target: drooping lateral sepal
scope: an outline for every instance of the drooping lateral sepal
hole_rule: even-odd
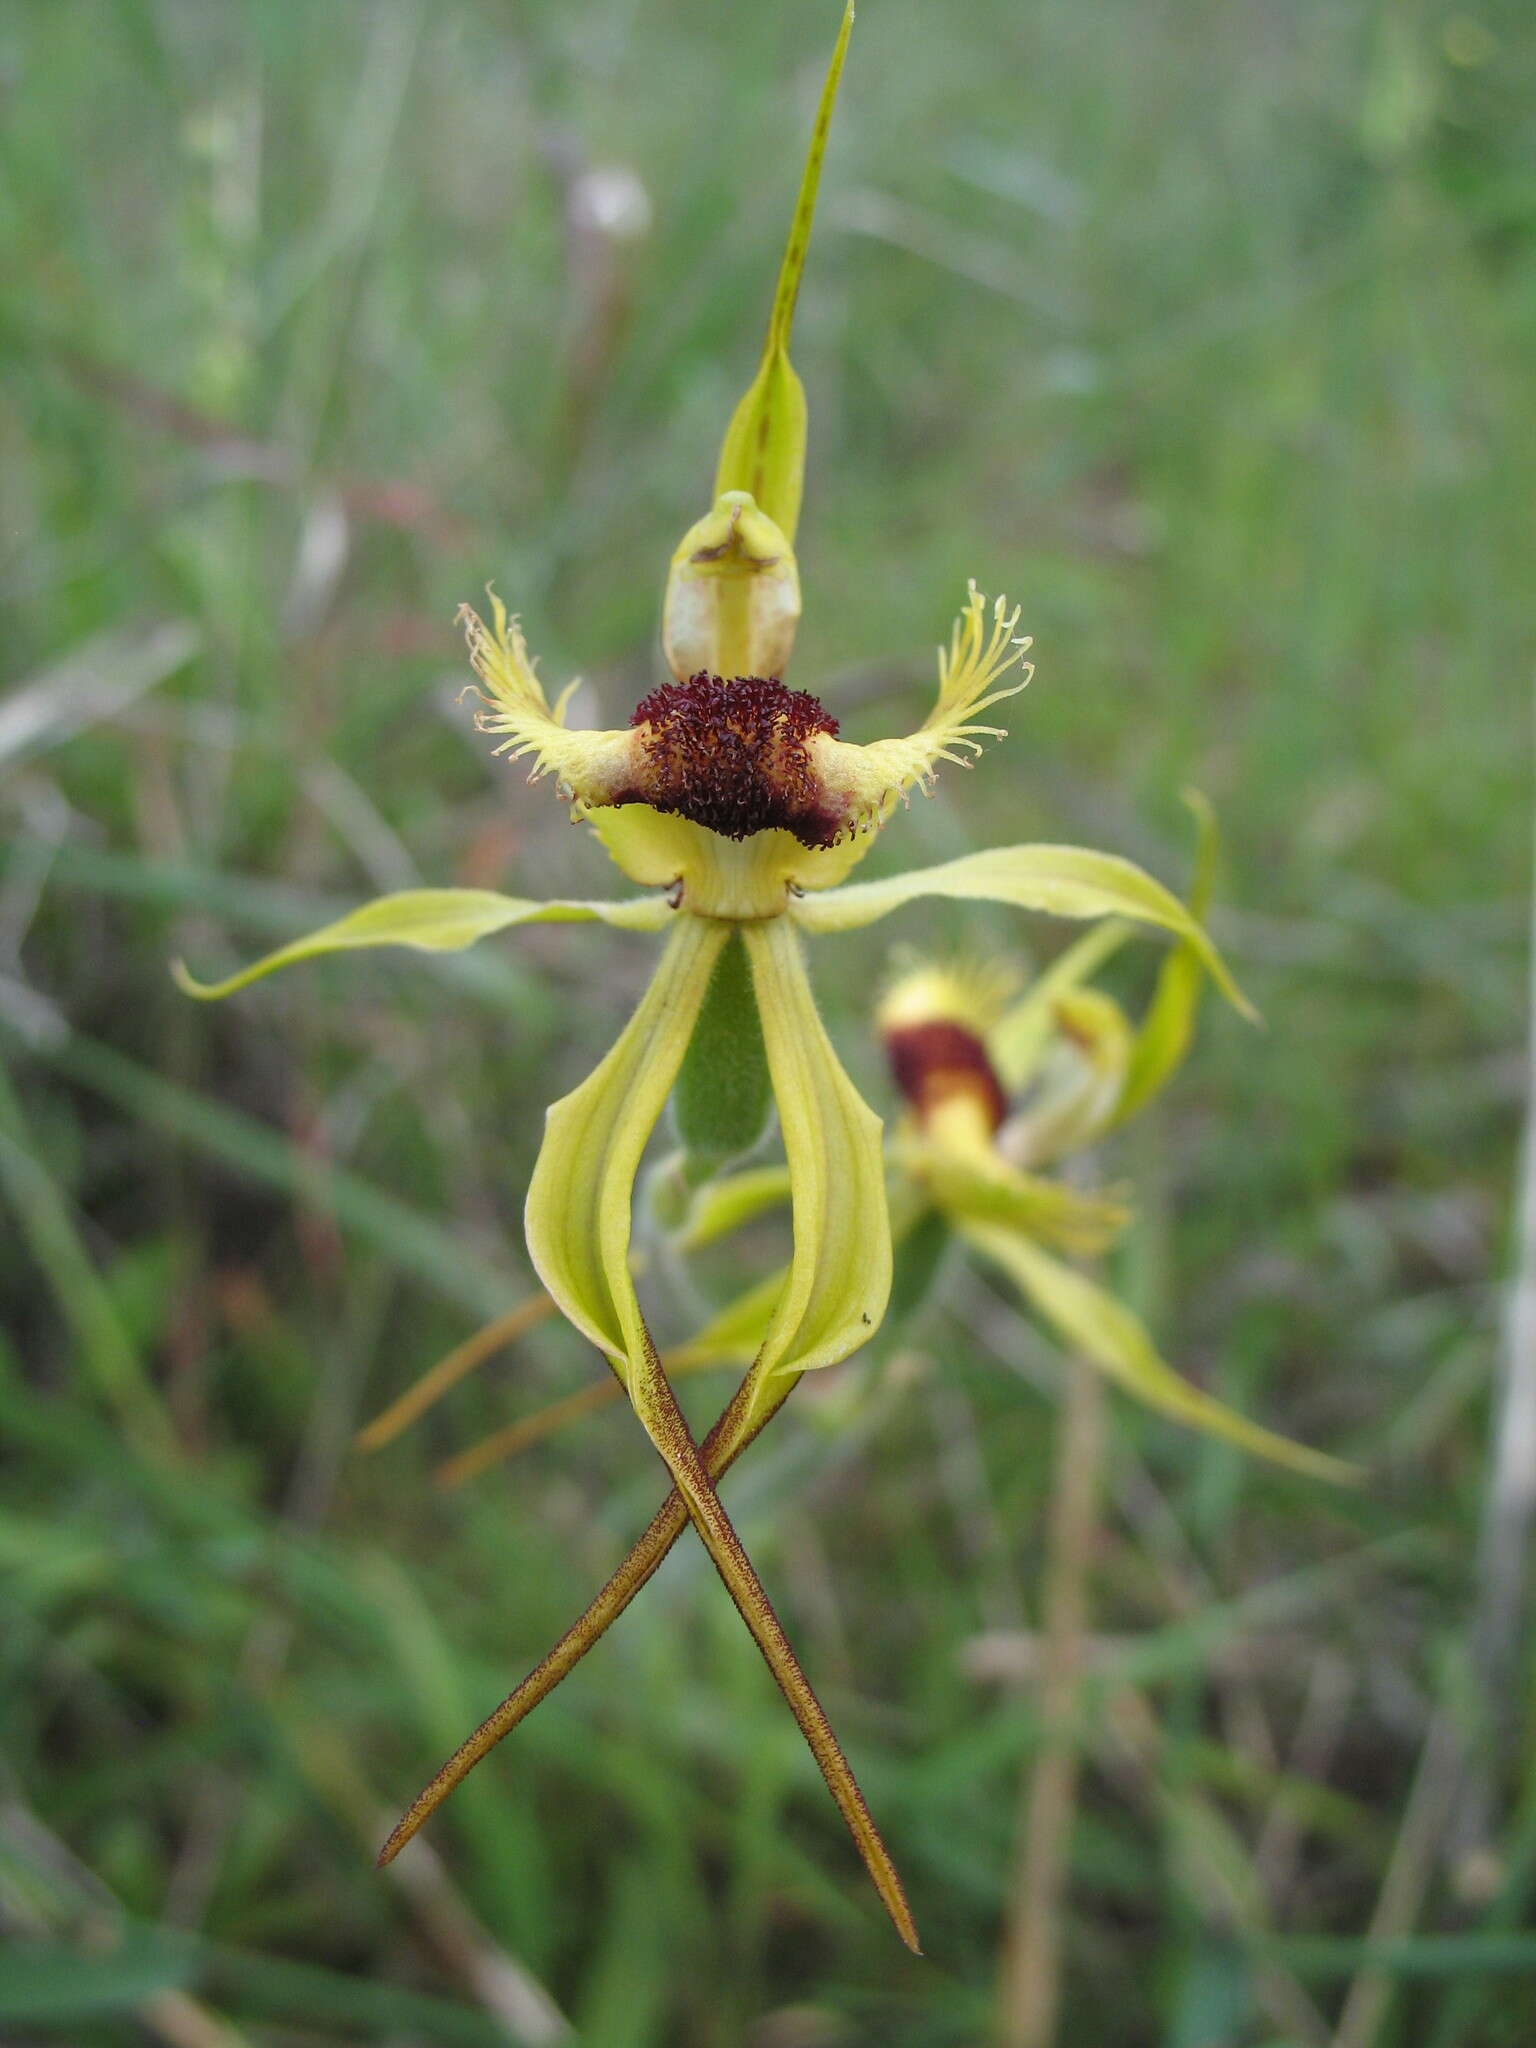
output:
[[[884,1315],[891,1282],[891,1242],[879,1119],[862,1100],[839,1062],[814,1004],[794,930],[783,918],[743,928],[789,1169],[794,1243],[790,1272],[758,1361],[758,1369],[787,1375],[835,1363],[873,1336]]]
[[[525,1219],[530,1256],[546,1287],[568,1318],[608,1356],[718,1571],[787,1700],[904,1941],[916,1949],[916,1932],[897,1876],[832,1730],[796,1660],[759,1580],[715,1492],[708,1456],[695,1442],[677,1404],[635,1293],[629,1253],[634,1182],[643,1150],[675,1081],[729,929],[707,919],[680,917],[656,973],[627,1028],[591,1077],[548,1111],[545,1139],[530,1186]],[[765,1041],[777,1089],[782,1073],[765,1013]],[[795,1322],[794,1336],[820,1303],[813,1296]],[[877,1297],[882,1308],[889,1280],[888,1263]],[[754,958],[754,984],[764,1001]]]
[[[529,1186],[525,1212],[527,1244],[535,1270],[564,1315],[609,1358],[626,1382],[636,1356],[648,1343],[629,1265],[633,1189],[642,1154],[675,1082],[719,955],[731,935],[728,926],[686,916],[677,920],[648,988],[622,1034],[591,1076],[547,1111],[544,1141]]]

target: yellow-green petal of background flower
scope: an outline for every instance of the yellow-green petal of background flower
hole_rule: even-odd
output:
[[[460,951],[498,930],[523,923],[596,920],[631,930],[660,930],[673,916],[664,897],[637,898],[626,902],[540,901],[516,898],[481,889],[425,888],[394,893],[377,899],[306,936],[277,949],[232,976],[214,983],[198,982],[178,960],[171,969],[183,992],[204,1000],[222,998],[283,967],[332,952],[395,945],[435,952]]]
[[[1294,1442],[1253,1422],[1181,1378],[1159,1355],[1144,1325],[1127,1307],[1075,1269],[1065,1266],[1016,1233],[996,1226],[962,1220],[957,1227],[976,1250],[997,1265],[1070,1347],[1148,1405],[1184,1423],[1292,1470],[1336,1483],[1356,1483],[1362,1476],[1357,1466]]]
[[[824,933],[859,929],[924,896],[992,901],[1068,918],[1127,917],[1165,929],[1191,944],[1230,1001],[1247,1017],[1256,1013],[1238,988],[1207,934],[1180,900],[1129,859],[1073,846],[1037,844],[987,850],[878,881],[851,884],[794,900],[790,915],[807,932]]]
[[[880,1120],[857,1093],[839,1062],[821,1021],[805,974],[797,935],[786,918],[742,928],[751,963],[790,1177],[794,1246],[790,1272],[766,1339],[758,1370],[796,1373],[835,1363],[874,1335],[884,1315],[890,1290],[892,1257]]]
[[[1125,1203],[1112,1196],[1086,1194],[1068,1185],[1019,1170],[997,1155],[965,1156],[915,1136],[903,1146],[902,1160],[915,1172],[936,1203],[957,1222],[964,1219],[1007,1226],[1072,1253],[1101,1252],[1118,1236],[1131,1214]]]
[[[536,1272],[564,1315],[612,1361],[627,1385],[632,1364],[646,1353],[646,1336],[629,1264],[633,1184],[647,1142],[665,1104],[689,1042],[716,960],[731,931],[725,924],[685,916],[679,918],[654,975],[631,1020],[593,1074],[547,1111],[544,1141],[530,1182],[525,1215],[528,1249]]]
[[[987,1050],[1006,1093],[1013,1095],[1031,1078],[1057,1027],[1054,1007],[1061,996],[1082,985],[1127,941],[1132,928],[1122,919],[1108,919],[1080,937],[1053,960],[987,1034]]]
[[[675,1249],[683,1253],[704,1249],[767,1211],[788,1202],[792,1191],[788,1164],[774,1163],[723,1175],[706,1182],[691,1198],[683,1220],[671,1238]]]
[[[1161,966],[1152,1000],[1137,1031],[1122,1092],[1111,1122],[1111,1127],[1127,1120],[1158,1094],[1185,1057],[1191,1039],[1204,976],[1204,964],[1197,949],[1186,941],[1172,950]],[[1185,802],[1195,817],[1198,835],[1194,875],[1189,896],[1190,913],[1203,923],[1211,896],[1219,838],[1212,808],[1205,796],[1191,789],[1184,792]]]

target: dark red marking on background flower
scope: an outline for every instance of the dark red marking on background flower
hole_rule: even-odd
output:
[[[883,1034],[894,1083],[921,1120],[957,1095],[969,1095],[983,1104],[994,1132],[1003,1121],[1007,1110],[1006,1097],[980,1036],[951,1019],[934,1019],[924,1022],[893,1026]]]
[[[679,814],[734,841],[771,829],[786,829],[807,848],[831,846],[847,823],[840,811],[828,805],[811,763],[807,743],[815,734],[837,735],[838,723],[810,693],[790,689],[776,679],[752,677],[722,678],[700,673],[686,682],[665,683],[637,706],[631,724],[641,731],[646,766],[634,789],[615,796],[616,802],[642,801],[661,812]]]

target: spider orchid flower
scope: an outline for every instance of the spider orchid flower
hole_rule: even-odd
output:
[[[876,1012],[892,1075],[907,1109],[887,1141],[896,1252],[893,1303],[910,1313],[930,1287],[947,1241],[957,1236],[1008,1278],[1060,1339],[1145,1404],[1174,1419],[1311,1477],[1344,1484],[1360,1478],[1357,1468],[1258,1426],[1185,1380],[1163,1361],[1139,1318],[1081,1271],[1083,1258],[1106,1248],[1130,1217],[1122,1192],[1092,1194],[1044,1172],[1105,1139],[1155,1098],[1186,1056],[1205,978],[1201,948],[1186,939],[1167,954],[1150,1003],[1137,1025],[1089,980],[1131,934],[1119,919],[1102,921],[1064,952],[1020,997],[1012,966],[992,960],[959,967],[909,960],[890,982]],[[462,1747],[446,1769],[454,1783],[545,1698],[644,1586],[688,1521],[674,1493],[578,1622]],[[792,1196],[787,1170],[768,1164],[721,1175],[694,1193],[668,1236],[672,1253],[688,1256]],[[787,1277],[781,1270],[748,1288],[663,1359],[670,1374],[757,1360]],[[555,1306],[537,1294],[461,1345],[363,1431],[358,1441],[370,1449],[387,1444],[464,1375]],[[455,1485],[599,1407],[619,1391],[611,1379],[593,1381],[447,1461],[437,1476]],[[744,1446],[765,1417],[750,1405],[751,1373],[702,1448],[716,1477]],[[1208,805],[1190,792],[1200,834],[1190,913],[1204,917],[1216,841]],[[770,1390],[780,1401],[794,1381],[780,1376]]]
[[[1029,680],[1018,609],[970,591],[940,662],[935,704],[915,732],[859,745],[840,739],[837,718],[812,693],[785,684],[801,604],[794,545],[806,447],[806,399],[789,357],[790,332],[828,129],[853,19],[847,7],[818,110],[759,366],[725,433],[711,505],[674,552],[663,601],[662,644],[673,679],[643,697],[625,728],[585,731],[567,723],[572,689],[549,701],[516,622],[493,596],[489,623],[467,607],[462,615],[478,685],[478,721],[502,753],[548,778],[643,895],[615,901],[536,901],[480,889],[417,889],[383,897],[211,986],[179,975],[190,994],[222,997],[283,966],[336,951],[386,945],[453,952],[506,928],[536,921],[593,921],[665,935],[659,965],[634,1015],[594,1074],[551,1108],[525,1206],[529,1257],[558,1310],[606,1356],[674,1482],[666,1521],[692,1520],[789,1702],[904,1940],[917,1947],[910,1911],[847,1764],[720,1504],[713,1481],[780,1404],[799,1373],[840,1361],[873,1334],[886,1310],[892,1266],[880,1121],[855,1092],[821,1023],[802,962],[801,937],[854,931],[922,897],[986,900],[1073,918],[1127,917],[1160,927],[1190,945],[1240,1008],[1243,1001],[1199,924],[1175,896],[1127,860],[1078,848],[1030,844],[980,852],[872,884],[846,880],[900,802],[1001,733],[984,715]],[[683,1139],[701,1175],[755,1142],[771,1091],[790,1175],[793,1254],[751,1369],[715,1432],[696,1444],[679,1409],[637,1297],[630,1254],[633,1192],[642,1153],[675,1087]],[[480,1730],[412,1807],[383,1852],[391,1856],[479,1753]]]

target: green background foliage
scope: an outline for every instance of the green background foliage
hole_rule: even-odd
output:
[[[172,989],[172,953],[213,972],[379,889],[430,881],[584,897],[622,886],[597,847],[474,738],[452,613],[493,577],[555,682],[587,676],[578,714],[617,724],[652,681],[666,557],[706,501],[722,424],[752,368],[835,7],[302,0],[9,0],[0,17],[0,1438],[0,1905],[0,2036],[77,2043],[490,2043],[519,2038],[494,1961],[515,1958],[597,2048],[968,2044],[986,2039],[1019,1786],[1041,1733],[1030,1691],[987,1674],[987,1644],[1036,1625],[1059,1362],[993,1284],[956,1267],[937,1309],[871,1358],[814,1378],[726,1490],[906,1875],[930,1958],[901,1954],[776,1695],[691,1539],[601,1649],[453,1799],[415,1884],[374,1875],[366,1852],[426,1773],[576,1613],[660,1497],[660,1467],[620,1408],[455,1492],[433,1485],[434,1463],[591,1371],[572,1334],[546,1326],[372,1460],[350,1433],[429,1361],[529,1287],[518,1218],[546,1102],[585,1074],[642,985],[653,942],[593,928],[536,927],[453,962],[394,955],[303,968],[210,1013]],[[1138,1181],[1142,1213],[1116,1277],[1183,1370],[1274,1426],[1375,1468],[1361,1497],[1326,1493],[1114,1403],[1092,1601],[1106,1660],[1089,1696],[1065,1958],[1069,2038],[1103,2048],[1255,2048],[1282,2038],[1262,1987],[1283,1969],[1325,2022],[1337,2014],[1390,1863],[1414,1852],[1412,1789],[1429,1730],[1448,1721],[1497,1761],[1469,1673],[1504,1226],[1521,1097],[1529,794],[1531,403],[1536,360],[1536,38],[1518,0],[1029,0],[865,0],[850,59],[796,331],[813,432],[800,549],[807,608],[794,670],[861,739],[916,719],[967,573],[1022,600],[1039,667],[1006,743],[891,824],[870,873],[1017,837],[1085,841],[1185,880],[1184,783],[1213,798],[1227,848],[1215,926],[1268,1030],[1211,1011],[1168,1103],[1105,1158]],[[1396,1942],[1380,2048],[1527,2042],[1536,2026],[1536,1787],[1518,1747],[1491,1776],[1487,1825],[1421,1865],[1427,1896]],[[832,1031],[869,1099],[890,1106],[866,1015],[881,932],[819,947],[814,966]],[[722,1291],[783,1249],[759,1226],[689,1284]],[[1048,954],[1058,934],[974,909],[968,943]],[[671,1340],[702,1311],[676,1275],[657,1305]],[[910,914],[903,937],[957,938],[947,906]],[[1119,987],[1140,998],[1157,956],[1139,947]]]

